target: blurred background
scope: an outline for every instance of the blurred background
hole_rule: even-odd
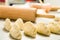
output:
[[[5,5],[16,4],[23,4],[27,2],[38,2],[39,4],[39,0],[0,0],[0,5]],[[52,5],[60,5],[60,0],[41,0],[45,3],[50,3]]]
[[[5,5],[16,4],[23,4],[27,2],[39,2],[39,0],[0,0],[0,5]],[[42,0],[43,2],[45,1],[43,0]]]

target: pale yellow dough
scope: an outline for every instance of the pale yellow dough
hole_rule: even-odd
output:
[[[10,31],[10,35],[15,39],[20,40],[22,37],[20,30],[17,28],[16,24],[13,24],[11,30]]]
[[[60,34],[60,27],[59,23],[55,22],[51,22],[50,24],[49,22],[50,31],[53,33]]]
[[[10,19],[7,18],[5,21],[4,28],[5,30],[10,31],[11,27],[11,23]]]
[[[41,22],[36,25],[37,28],[37,32],[41,34],[49,36],[50,34],[50,30],[48,26],[47,28],[47,25],[45,23]]]
[[[15,23],[16,25],[17,23],[18,28],[21,30],[23,30],[23,24],[24,24],[22,19],[20,18],[18,18]]]
[[[54,20],[56,21],[60,21],[60,17],[55,17]]]
[[[24,25],[24,33],[29,36],[33,37],[37,37],[36,36],[37,31],[36,28],[33,23],[29,21],[30,22],[26,22]]]

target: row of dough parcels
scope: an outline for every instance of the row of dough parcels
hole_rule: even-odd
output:
[[[30,21],[23,23],[23,20],[21,18],[17,19],[14,23],[11,23],[10,19],[7,18],[5,21],[4,28],[5,30],[9,31],[9,33],[13,38],[17,39],[21,39],[22,37],[21,31],[19,30],[23,30],[25,32],[23,33],[27,35],[35,38],[37,33],[37,32],[44,35],[50,36],[51,32],[54,33],[60,34],[60,24],[57,22],[51,22],[47,25],[43,22],[37,23],[39,24],[34,24],[31,22]]]

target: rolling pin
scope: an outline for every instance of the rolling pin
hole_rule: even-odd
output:
[[[60,6],[52,6],[51,9],[51,11],[58,11],[56,10],[60,9]]]
[[[31,6],[29,7],[40,9],[45,9],[46,12],[49,12],[51,9],[51,5],[50,4],[38,3],[33,3],[29,5]]]
[[[48,15],[42,16],[41,14],[38,15],[37,13],[37,9],[35,8],[31,8],[19,7],[20,8],[13,6],[0,6],[0,18],[8,18],[13,19],[22,18],[23,20],[34,21],[35,21],[37,15],[38,17],[40,15],[40,17],[42,17],[53,18],[56,16],[52,15]]]
[[[56,11],[56,10],[60,9],[60,6],[56,6],[47,4],[39,3],[34,3],[30,4],[30,7],[40,9],[46,9],[46,12],[52,11]]]

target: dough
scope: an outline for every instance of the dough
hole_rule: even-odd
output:
[[[7,18],[5,21],[4,28],[6,31],[10,31],[11,27],[11,23],[10,19]]]
[[[55,17],[54,20],[56,21],[60,21],[60,17]]]
[[[13,24],[13,25],[10,31],[10,35],[15,39],[20,40],[22,37],[21,33],[18,29],[16,25],[17,24]]]
[[[47,25],[42,22],[41,22],[36,25],[37,29],[37,32],[44,35],[49,36],[50,34],[50,30],[48,26],[47,28]]]
[[[23,24],[24,24],[22,19],[20,18],[18,18],[15,23],[16,25],[17,23],[18,28],[22,30],[23,30]]]
[[[51,22],[50,24],[49,22],[50,31],[53,33],[60,34],[60,25],[59,24],[55,22]]]
[[[36,36],[37,31],[33,23],[31,22],[26,22],[24,25],[24,33],[29,36],[35,38]]]

